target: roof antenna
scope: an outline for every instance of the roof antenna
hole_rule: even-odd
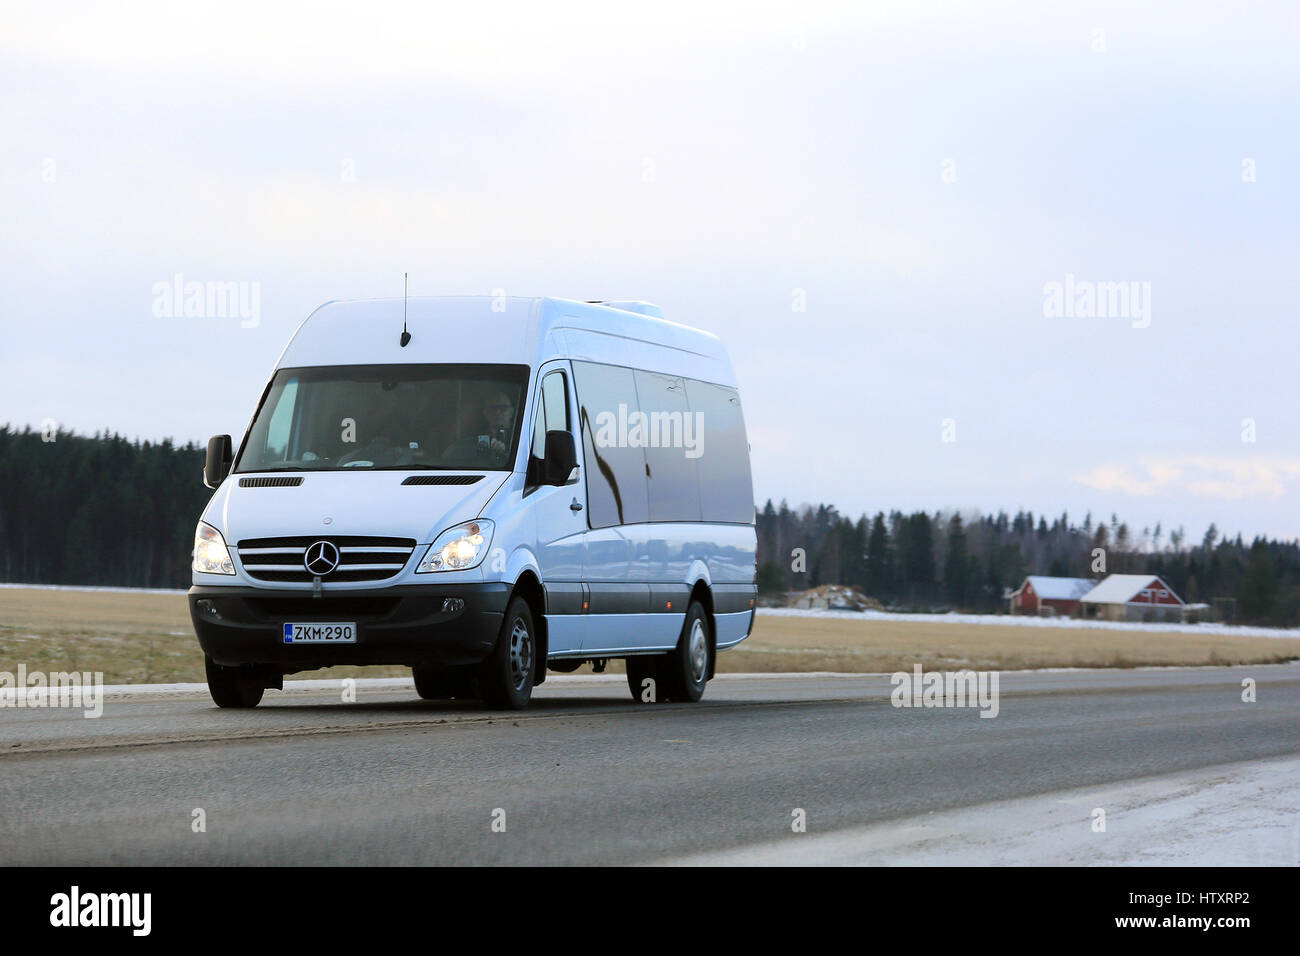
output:
[[[404,306],[403,329],[399,341],[400,347],[406,347],[411,339],[411,335],[407,329],[407,295],[408,273],[404,273]]]

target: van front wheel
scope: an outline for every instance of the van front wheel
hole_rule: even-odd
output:
[[[530,607],[524,599],[516,596],[509,603],[495,649],[490,657],[480,665],[479,680],[484,699],[491,708],[522,710],[528,706],[534,682],[536,662],[536,633]]]
[[[260,675],[251,667],[229,667],[218,664],[210,657],[205,654],[205,671],[210,694],[214,702],[221,708],[251,708],[257,706],[263,697],[264,685]]]

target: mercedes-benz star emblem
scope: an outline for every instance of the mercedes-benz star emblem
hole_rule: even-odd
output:
[[[304,565],[311,574],[318,576],[324,576],[335,570],[340,560],[340,551],[331,541],[321,540],[310,545],[306,550],[304,557]]]

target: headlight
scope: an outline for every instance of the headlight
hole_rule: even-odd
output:
[[[429,548],[417,569],[417,573],[470,569],[479,564],[486,554],[492,538],[493,524],[490,520],[474,520],[454,527],[442,533]]]
[[[233,575],[235,571],[229,552],[222,536],[216,529],[201,521],[196,530],[194,545],[192,569],[197,572]]]

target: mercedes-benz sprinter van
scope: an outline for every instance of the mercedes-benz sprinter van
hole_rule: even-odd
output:
[[[716,654],[749,636],[756,611],[756,540],[748,442],[735,378],[726,351],[714,335],[664,320],[658,307],[642,302],[585,303],[549,298],[463,297],[327,302],[302,323],[284,350],[237,449],[226,434],[209,441],[204,480],[215,492],[197,527],[188,600],[213,699],[222,707],[253,707],[289,673],[335,665],[409,665],[421,698],[480,698],[493,707],[523,709],[546,674],[624,658],[635,701],[698,701],[714,671]]]

